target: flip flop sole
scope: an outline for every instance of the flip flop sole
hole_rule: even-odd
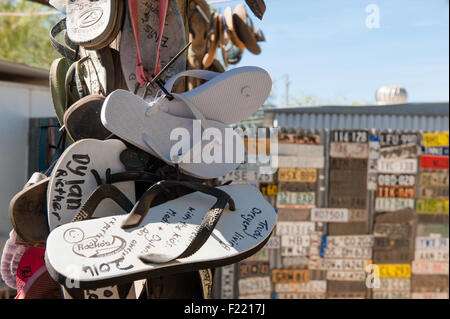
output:
[[[139,22],[138,29],[140,50],[144,69],[151,75],[154,71],[157,52],[157,41],[159,29],[159,2],[155,0],[143,0],[138,3]],[[185,26],[176,1],[169,1],[162,41],[160,53],[161,61],[161,65],[165,66],[186,44]],[[123,25],[120,46],[120,54],[122,71],[129,90],[143,97],[145,87],[141,85],[137,91],[135,90],[139,83],[136,77],[136,43],[130,18],[127,6],[127,11]],[[182,54],[162,75],[160,80],[165,81],[173,75],[185,70],[186,66],[186,55]],[[157,88],[149,87],[149,96],[154,96]]]
[[[225,136],[225,125],[218,122],[208,121],[210,125],[220,133],[222,140],[222,145],[211,145],[218,154],[220,148],[220,158],[215,162],[208,163],[204,161],[203,153],[207,148],[208,141],[201,141],[200,145],[194,145],[193,139],[195,134],[194,123],[192,119],[176,116],[160,111],[149,116],[145,116],[149,105],[142,99],[125,90],[117,90],[106,98],[101,114],[101,120],[104,126],[114,134],[141,149],[161,159],[171,166],[176,165],[171,159],[171,152],[176,150],[176,143],[180,145],[179,149],[185,151],[179,157],[190,156],[190,163],[184,162],[179,163],[179,168],[186,174],[201,178],[216,178],[227,174],[235,169],[240,165],[240,161],[236,160],[227,162],[226,157],[230,150],[226,149]],[[178,133],[188,133],[188,137],[178,142],[171,140],[171,138],[179,139]],[[205,132],[198,126],[198,131]],[[197,154],[191,154],[196,150]]]
[[[269,96],[272,86],[272,81],[269,74],[262,68],[251,66],[246,66],[233,69],[220,74],[198,87],[190,91],[180,94],[185,98],[191,101],[207,119],[229,124],[237,123],[246,119],[253,114],[262,106]],[[168,113],[178,116],[187,117],[193,117],[193,115],[183,102],[175,99],[166,103]]]
[[[98,185],[94,176],[91,172],[93,169],[97,171],[102,179],[105,179],[106,169],[110,168],[112,173],[122,172],[126,170],[120,159],[120,153],[127,148],[124,143],[118,140],[110,140],[102,141],[94,139],[84,139],[74,143],[66,149],[57,162],[54,168],[48,184],[47,195],[47,203],[48,219],[50,230],[63,224],[70,223],[78,211]],[[97,207],[94,217],[101,217],[124,213],[122,209],[110,199],[106,199]],[[134,182],[122,182],[115,184],[133,203],[135,200],[135,195]]]
[[[16,232],[21,239],[31,244],[41,243],[45,243],[47,237],[50,232],[49,229],[47,217],[47,212],[46,193],[50,178],[46,178],[26,188],[14,196],[10,203],[9,209],[11,222]]]
[[[224,210],[212,234],[201,248],[190,257],[179,259],[166,264],[145,264],[137,257],[150,253],[160,253],[177,255],[187,247],[192,239],[205,214],[215,202],[215,197],[198,192],[193,193],[151,208],[139,227],[124,231],[120,225],[129,216],[123,215],[79,222],[61,226],[53,230],[47,241],[46,264],[52,277],[63,285],[67,279],[79,282],[81,288],[92,288],[137,280],[150,276],[189,271],[221,266],[237,262],[250,256],[262,248],[271,235],[276,222],[276,211],[263,197],[256,187],[249,185],[231,185],[218,188],[229,194],[236,204],[236,211]]]
[[[102,125],[100,118],[100,113],[105,97],[100,95],[91,95],[86,97],[85,97],[78,101],[69,108],[64,115],[64,125],[70,137],[75,141],[88,138],[103,140],[112,134]]]

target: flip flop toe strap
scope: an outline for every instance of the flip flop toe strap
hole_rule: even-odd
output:
[[[195,237],[185,250],[181,254],[174,256],[159,254],[149,254],[138,257],[145,263],[167,263],[180,258],[185,258],[190,256],[199,250],[209,238],[218,222],[227,204],[229,204],[230,210],[236,210],[234,202],[230,196],[225,192],[216,188],[201,184],[185,182],[169,181],[162,181],[151,187],[141,198],[136,204],[127,218],[122,225],[122,229],[128,229],[138,227],[149,211],[152,202],[157,195],[162,191],[162,187],[166,187],[183,186],[215,197],[218,199],[208,211],[197,231]]]
[[[66,46],[60,43],[56,40],[56,36],[61,32],[66,29],[66,18],[65,18],[61,20],[55,25],[54,25],[50,32],[50,40],[51,44],[55,49],[58,53],[72,61],[76,61],[78,56],[77,52],[73,49]]]

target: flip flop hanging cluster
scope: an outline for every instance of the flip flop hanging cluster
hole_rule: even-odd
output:
[[[205,269],[231,264],[252,255],[266,244],[275,225],[276,215],[274,208],[265,200],[258,189],[250,185],[218,185],[216,179],[232,172],[241,161],[225,161],[225,154],[230,151],[225,142],[225,130],[255,113],[268,97],[272,83],[267,71],[257,67],[241,67],[220,73],[200,69],[186,71],[186,40],[183,17],[176,0],[76,1],[55,1],[51,4],[67,15],[49,31],[51,43],[62,56],[53,62],[50,71],[50,84],[53,103],[63,134],[57,155],[46,172],[37,172],[10,203],[10,216],[14,228],[2,254],[1,273],[7,285],[19,290],[17,298],[138,298],[155,283],[147,278],[190,272],[199,278],[205,278]],[[252,52],[257,52],[257,38],[263,39],[262,33],[254,30],[242,4],[231,17],[236,30],[227,27],[220,15],[215,14],[215,45],[226,45],[223,34],[236,46],[238,40]],[[222,155],[219,161],[192,161],[197,148],[211,147]],[[173,153],[174,142],[171,137],[176,130],[181,130],[190,136],[183,144],[178,153]],[[179,90],[185,77],[201,79],[204,83],[188,90]],[[195,134],[204,135],[207,130],[221,133],[222,138],[197,141]],[[261,1],[248,1],[250,7],[262,18],[265,7]],[[209,63],[214,52],[205,50],[205,61]],[[195,36],[192,40],[192,51],[200,47]],[[205,280],[200,280],[205,292]],[[226,63],[231,60],[224,54]],[[190,21],[196,21],[193,13]]]

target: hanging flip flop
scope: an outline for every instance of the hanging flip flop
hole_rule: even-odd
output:
[[[23,255],[29,247],[28,243],[23,242],[17,237],[17,233],[13,230],[9,233],[9,238],[6,242],[3,248],[1,259],[1,267],[0,269],[1,277],[6,284],[8,286],[13,289],[17,289],[17,269],[21,259]]]
[[[86,63],[82,63],[82,69],[81,76],[87,88],[87,94],[96,94],[105,96],[114,90],[115,77],[114,70],[114,63],[110,47],[108,47],[98,50],[87,50],[81,47],[79,50],[80,59],[87,58]]]
[[[100,1],[82,0],[76,1],[68,1],[66,6],[67,24],[67,35],[72,42],[81,46],[87,49],[97,50],[107,46],[115,39],[122,25],[124,10],[124,1],[120,0],[106,0]]]
[[[225,22],[226,24],[228,34],[229,32],[230,39],[234,45],[240,49],[242,52],[245,48],[245,45],[239,38],[236,32],[236,28],[233,17],[233,13],[231,7],[227,7],[224,11]]]
[[[45,243],[47,237],[50,231],[48,226],[47,211],[46,195],[49,178],[41,173],[34,173],[22,191],[17,194],[11,199],[9,209],[10,219],[14,229],[21,239],[30,244],[35,245],[33,244]]]
[[[240,161],[232,160],[228,162],[225,159],[226,150],[224,141],[226,125],[219,122],[205,120],[199,112],[192,107],[192,103],[177,94],[173,93],[174,97],[181,100],[194,110],[199,121],[195,123],[192,119],[172,115],[164,111],[165,98],[161,97],[151,106],[145,100],[125,90],[117,90],[108,96],[102,109],[101,119],[103,124],[112,132],[126,141],[162,160],[172,166],[178,165],[180,171],[186,174],[205,179],[215,178],[222,176],[235,169],[240,165]],[[197,135],[194,130],[199,133],[201,137],[208,127],[215,130],[219,132],[222,139],[210,141],[200,140],[193,140]],[[182,147],[174,154],[173,148],[175,143],[170,140],[170,135],[175,134],[177,129],[189,134],[185,140],[181,141]],[[202,155],[206,151],[209,155],[213,147],[214,153],[219,152],[220,159],[207,164],[202,159]],[[130,127],[127,123],[134,123]]]
[[[120,56],[123,74],[129,90],[134,93],[142,96],[146,88],[146,84],[160,71],[162,65],[166,65],[186,44],[186,39],[184,23],[178,7],[177,1],[161,0],[128,0],[120,44]],[[161,78],[162,81],[179,72],[185,70],[186,66],[186,58],[184,53],[177,61],[168,68]],[[150,87],[148,93],[151,96],[155,95],[157,89]]]
[[[254,35],[253,30],[248,24],[252,24],[251,19],[247,15],[245,5],[241,3],[236,6],[233,13],[233,20],[234,26],[236,30],[236,33],[240,40],[244,43],[246,48],[252,53],[257,55],[261,53],[261,49],[258,44]]]
[[[220,40],[220,15],[217,13],[215,13],[213,21],[213,31],[210,35],[210,45],[208,51],[205,55],[202,62],[203,66],[206,68],[210,67],[215,58],[216,53],[218,46],[219,48]]]
[[[63,295],[62,290],[60,285],[51,278],[44,263],[44,265],[37,270],[27,281],[24,287],[19,291],[15,299],[63,299]]]
[[[261,20],[266,10],[266,6],[264,0],[245,0],[247,4],[251,10],[255,15],[257,17]]]
[[[152,201],[163,189],[180,185],[180,182],[162,182],[156,184],[143,195],[130,214],[89,220],[61,226],[53,230],[48,239],[45,260],[51,276],[63,285],[68,280],[74,280],[80,283],[81,288],[91,288],[142,279],[155,274],[160,275],[184,271],[192,271],[235,263],[250,256],[263,247],[269,238],[276,221],[276,211],[263,197],[257,188],[250,185],[233,185],[214,188],[199,184],[185,183],[184,186],[198,191],[150,208]],[[69,265],[75,265],[76,269],[69,269]]]
[[[66,17],[52,27],[49,34],[50,42],[54,49],[60,54],[71,61],[76,61],[78,58],[78,51],[77,53],[78,46],[75,45],[65,36],[66,44],[61,43],[56,40],[56,36],[61,32],[66,30]]]
[[[38,270],[43,266],[45,266],[44,260],[45,248],[37,247],[29,247],[23,255],[19,263],[16,276],[17,290],[19,293],[24,287],[28,281],[33,275]]]
[[[98,186],[97,176],[90,171],[95,170],[104,180],[107,168],[113,173],[122,172],[126,169],[120,160],[120,153],[127,148],[124,143],[118,140],[109,140],[103,141],[92,139],[85,139],[76,142],[67,148],[55,164],[53,171],[48,184],[47,195],[47,203],[48,219],[50,230],[63,224],[70,223],[80,208]],[[123,213],[122,209],[111,201],[106,201],[101,203],[96,212],[98,217],[108,216]],[[135,201],[135,195],[134,182],[124,182],[115,184],[131,201]]]

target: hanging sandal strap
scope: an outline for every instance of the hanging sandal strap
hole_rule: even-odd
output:
[[[96,209],[101,202],[106,199],[110,199],[119,205],[122,209],[128,213],[133,209],[133,205],[131,201],[115,186],[110,184],[103,184],[98,186],[83,205],[72,220],[72,222],[80,221],[90,219],[93,215]]]
[[[183,77],[192,77],[201,79],[206,80],[210,80],[220,74],[216,72],[204,70],[188,70],[179,73],[170,78],[166,83],[165,87],[167,91],[171,92],[177,80],[178,80]]]
[[[195,237],[184,251],[177,256],[171,256],[159,254],[149,254],[138,257],[145,263],[166,263],[179,258],[185,258],[190,256],[199,250],[209,238],[218,222],[227,204],[229,204],[229,209],[235,212],[236,208],[233,199],[225,192],[216,188],[202,184],[186,182],[172,181],[161,181],[152,186],[141,198],[136,204],[122,225],[122,229],[129,229],[139,226],[149,211],[152,203],[156,196],[166,187],[170,187],[181,186],[213,196],[217,198],[215,204],[209,209],[197,231]]]
[[[128,0],[129,9],[136,45],[136,50],[137,54],[136,61],[136,77],[140,84],[144,85],[151,81],[154,76],[159,73],[161,67],[161,63],[160,50],[162,42],[162,37],[164,29],[166,16],[168,8],[168,0],[159,0],[159,28],[157,46],[157,51],[155,65],[155,69],[150,77],[144,69],[139,45],[138,18],[138,0]]]
[[[72,61],[76,61],[78,57],[78,55],[75,48],[73,44],[69,42],[69,47],[66,47],[68,46],[62,44],[56,40],[56,36],[61,32],[66,29],[66,18],[65,18],[61,20],[55,25],[54,25],[50,31],[50,40],[51,44],[58,53]]]

